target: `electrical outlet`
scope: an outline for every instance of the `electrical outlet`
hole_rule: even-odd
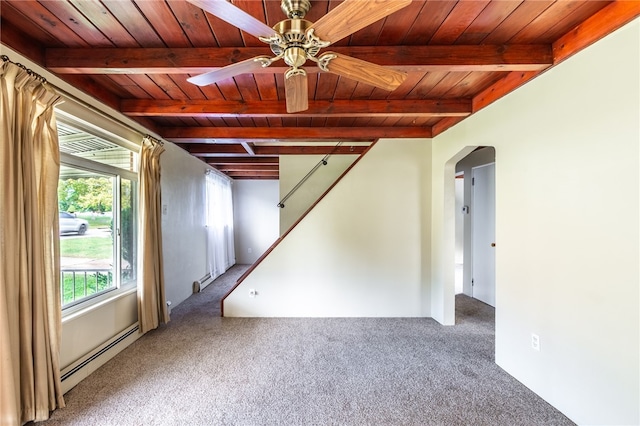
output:
[[[540,339],[538,335],[533,333],[531,335],[531,343],[532,349],[537,350],[535,351],[540,351]]]

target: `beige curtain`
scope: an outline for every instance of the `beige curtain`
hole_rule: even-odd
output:
[[[0,73],[1,96],[0,185],[0,424],[19,424],[33,420],[46,420],[53,409],[64,406],[60,382],[59,347],[61,324],[57,187],[60,163],[57,130],[53,107],[60,101],[60,97],[47,87],[40,77],[3,58]]]
[[[140,332],[145,333],[150,330],[157,328],[159,324],[169,322],[169,317],[165,298],[164,283],[161,220],[160,156],[165,151],[162,143],[146,135],[143,140],[140,155],[140,169],[139,173],[140,191],[140,242],[139,246],[142,251],[141,264],[138,288],[138,311]]]

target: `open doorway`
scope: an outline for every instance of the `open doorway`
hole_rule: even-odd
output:
[[[491,147],[479,147],[456,163],[456,188],[460,193],[456,193],[456,248],[456,295],[461,294],[481,301],[495,308],[495,149]]]

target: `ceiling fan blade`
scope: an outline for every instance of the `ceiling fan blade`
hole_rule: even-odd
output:
[[[192,4],[214,15],[219,18],[256,37],[269,37],[275,34],[275,31],[270,27],[226,0],[187,0]]]
[[[285,79],[286,108],[288,113],[293,113],[308,110],[308,82],[306,73],[302,73],[295,73],[286,78]]]
[[[314,30],[315,35],[324,41],[334,43],[351,34],[405,7],[411,3],[411,0],[346,0],[333,9],[313,24],[311,26]]]
[[[407,76],[405,72],[398,71],[372,63],[334,52],[327,52],[318,57],[320,68],[326,71],[342,76],[366,83],[390,91],[395,90],[399,85],[403,83]]]
[[[200,86],[205,86],[240,74],[251,73],[260,69],[263,68],[265,63],[270,63],[268,57],[260,56],[239,62],[196,76],[188,78],[186,79],[191,83]]]

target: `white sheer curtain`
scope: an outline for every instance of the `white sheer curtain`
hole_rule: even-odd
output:
[[[234,231],[233,216],[232,180],[227,177],[213,171],[208,171],[206,175],[206,221],[207,243],[207,267],[211,277],[215,278],[223,273],[230,267],[235,264]]]

